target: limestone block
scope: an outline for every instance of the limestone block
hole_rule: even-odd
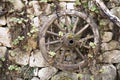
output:
[[[7,50],[7,48],[5,47],[0,47],[0,58],[3,58],[4,57]]]
[[[97,76],[96,76],[95,80],[116,80],[117,75],[115,66],[114,66],[110,64],[106,64],[108,65],[103,65],[99,71],[101,71],[99,75]]]
[[[0,26],[2,26],[6,25],[7,22],[6,21],[5,16],[1,17],[0,18]]]
[[[118,64],[117,64],[116,68],[117,66],[118,77],[119,79],[117,80],[120,80],[120,63]]]
[[[120,7],[115,7],[110,10],[111,13],[119,18],[120,18]],[[119,2],[120,2],[120,1],[119,0]]]
[[[102,42],[109,42],[111,39],[112,41],[113,33],[111,32],[104,32],[104,35],[102,37]]]
[[[32,1],[31,2],[33,6],[34,12],[35,17],[36,16],[39,16],[41,13],[39,2],[39,1],[34,0]]]
[[[22,51],[18,48],[15,49],[8,52],[10,52],[9,55],[10,56],[10,60],[14,60],[16,64],[23,65],[28,65],[29,59],[30,54],[24,51]]]
[[[19,10],[20,10],[25,6],[21,0],[13,0],[14,9]]]
[[[47,64],[44,59],[40,51],[39,50],[35,50],[37,51],[34,51],[34,54],[32,51],[30,58],[29,66],[34,67],[43,67],[47,66]]]
[[[59,73],[52,77],[51,80],[78,80],[77,75],[76,73],[66,72],[59,72]],[[86,79],[85,78],[85,80],[86,80]]]
[[[103,62],[106,63],[120,63],[120,50],[111,50],[113,51],[108,51],[104,53],[103,54]]]
[[[114,41],[110,41],[109,43],[102,43],[101,46],[101,50],[104,51],[112,50],[116,49],[120,49],[120,43],[116,41],[112,40]]]
[[[10,33],[8,28],[6,28],[0,27],[0,45],[3,46],[12,47],[11,42],[11,38]]]
[[[38,76],[40,79],[41,80],[49,80],[52,76],[56,74],[58,70],[56,68],[52,67],[45,67],[47,68],[42,68],[40,71],[39,69]]]

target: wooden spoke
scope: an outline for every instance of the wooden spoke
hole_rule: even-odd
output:
[[[65,32],[65,28],[64,30],[61,25],[56,21],[54,23],[61,31]]]
[[[84,45],[83,45],[85,48],[90,49],[90,46]]]
[[[72,63],[74,63],[75,62],[73,56],[74,52],[73,54],[73,50],[70,50],[71,58]]]
[[[63,45],[61,44],[56,48],[55,48],[54,52],[56,52],[61,48],[62,48]]]
[[[65,55],[65,48],[61,54],[60,59],[60,63],[62,63],[64,61]]]
[[[59,43],[63,41],[59,40],[54,40],[56,41],[47,42],[46,45],[49,45]]]
[[[60,37],[59,34],[49,31],[46,32],[49,34],[51,34],[55,36]]]
[[[70,24],[71,26],[71,21],[70,21],[68,16],[66,14],[65,17],[65,24],[67,28],[68,32],[72,32],[70,31],[71,29]]]
[[[47,50],[51,49],[50,48],[50,45],[48,44],[47,46]],[[50,38],[48,38],[47,43],[51,43],[50,42]]]
[[[76,35],[79,35],[80,34],[89,27],[89,24],[88,24],[84,26],[81,30],[76,33]]]
[[[80,52],[78,48],[75,48],[75,49],[79,55],[80,55],[83,60],[84,58],[84,57],[82,53]]]
[[[79,40],[79,42],[83,42],[88,40],[92,38],[94,38],[94,36],[92,35],[90,36],[88,36]]]
[[[79,20],[79,18],[78,16],[74,24],[73,28],[72,32],[73,30],[73,34],[74,33],[77,27],[77,24]]]

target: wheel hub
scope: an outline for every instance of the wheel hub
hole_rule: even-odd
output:
[[[65,46],[68,47],[72,47],[76,46],[75,34],[71,33],[67,33],[64,37],[63,41]]]

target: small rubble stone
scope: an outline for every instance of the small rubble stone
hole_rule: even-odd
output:
[[[39,27],[40,26],[40,22],[39,17],[35,17],[34,19],[34,23],[35,27]]]
[[[0,27],[0,42],[1,46],[3,46],[12,47],[11,42],[11,38],[10,33],[8,28],[6,28]]]
[[[77,75],[76,73],[66,72],[59,72],[59,73],[52,77],[51,80],[78,80]]]
[[[29,65],[32,67],[43,67],[47,66],[47,64],[44,59],[40,51],[39,50],[35,50],[34,53],[32,52],[30,57],[30,61]]]
[[[38,76],[38,70],[39,72],[38,68],[35,68],[33,72],[34,74],[34,76]]]
[[[112,50],[116,49],[120,49],[120,43],[116,41],[113,40],[108,43],[102,43],[101,46],[101,50],[104,51]]]
[[[7,21],[6,22],[5,16],[1,17],[0,18],[0,26],[2,26],[6,25]]]
[[[30,80],[42,80],[36,77],[34,77]]]
[[[103,62],[106,63],[120,63],[120,50],[111,50],[113,51],[108,51],[104,53],[103,54]]]
[[[58,70],[56,68],[52,67],[45,67],[47,68],[42,68],[40,71],[39,69],[38,76],[40,79],[41,80],[49,80],[52,76],[56,74]]]
[[[9,51],[10,53],[10,60],[14,60],[16,64],[23,65],[28,65],[29,59],[30,54],[26,52],[22,51],[18,48],[15,49],[11,51]]]
[[[4,57],[7,50],[7,48],[5,47],[0,47],[0,58],[3,58]]]
[[[102,37],[102,42],[109,42],[111,39],[112,41],[113,33],[111,32],[104,32],[104,35]]]

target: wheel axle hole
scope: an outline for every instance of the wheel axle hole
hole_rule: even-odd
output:
[[[74,42],[75,41],[71,40],[70,39],[69,44],[73,44]]]

